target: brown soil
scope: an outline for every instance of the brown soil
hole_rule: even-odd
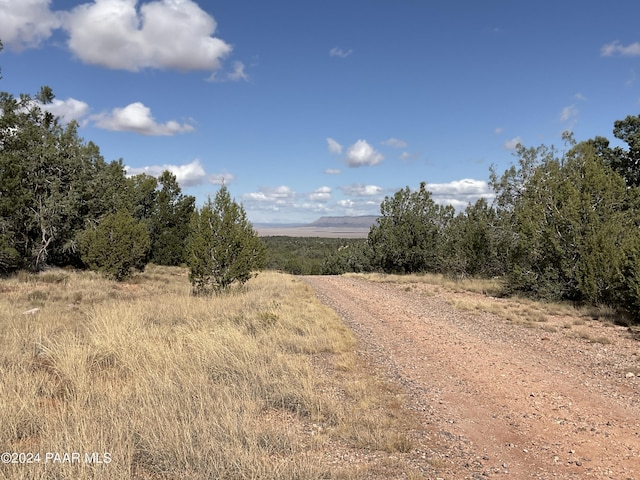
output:
[[[415,428],[416,446],[409,460],[429,478],[456,479],[506,478],[515,479],[581,479],[585,478],[640,479],[640,345],[624,327],[592,321],[574,328],[569,319],[557,317],[535,326],[518,325],[490,313],[464,311],[451,305],[482,296],[476,294],[446,291],[442,288],[423,284],[405,285],[370,282],[360,278],[337,276],[303,277],[315,290],[322,302],[334,308],[357,334],[363,353],[370,362],[400,385],[408,395],[406,406],[416,412],[419,423]],[[578,328],[589,332],[577,335]]]

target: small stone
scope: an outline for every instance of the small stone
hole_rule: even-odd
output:
[[[625,375],[627,379],[628,378],[632,378],[636,376],[635,375],[633,372],[629,372]]]

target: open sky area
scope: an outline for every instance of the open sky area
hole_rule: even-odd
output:
[[[492,164],[502,173],[514,160],[514,146],[562,145],[561,132],[571,130],[578,141],[601,135],[612,139],[613,121],[640,113],[640,3],[636,0],[273,0],[165,0],[147,1],[125,0],[0,0],[1,91],[35,94],[43,84],[52,87],[57,99],[49,108],[66,120],[77,119],[83,139],[97,143],[106,161],[122,159],[129,173],[158,174],[167,168],[175,173],[185,193],[196,196],[199,206],[224,183],[254,223],[291,223],[312,221],[323,215],[376,215],[385,196],[425,180],[438,203],[450,203],[461,209],[481,196],[490,197],[489,169]]]

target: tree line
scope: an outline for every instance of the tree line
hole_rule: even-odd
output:
[[[226,289],[230,284],[246,282],[253,272],[267,266],[297,273],[328,274],[375,271],[394,273],[437,272],[457,277],[472,276],[504,278],[505,291],[551,300],[566,300],[613,306],[640,320],[640,116],[630,116],[614,123],[613,133],[623,146],[612,147],[608,139],[600,136],[579,143],[568,133],[561,151],[552,146],[518,147],[514,164],[501,174],[491,169],[490,182],[495,194],[492,202],[482,198],[458,214],[453,207],[436,204],[424,181],[417,190],[405,188],[382,200],[379,221],[372,227],[366,241],[325,241],[293,248],[288,240],[268,240],[270,252],[257,236],[242,206],[231,198],[225,185],[198,210],[194,197],[183,194],[174,174],[165,170],[158,178],[144,174],[127,177],[122,160],[106,162],[96,144],[80,139],[76,122],[65,123],[43,108],[55,98],[50,87],[44,87],[35,95],[0,93],[0,274],[6,275],[21,269],[37,271],[50,266],[69,266],[99,270],[119,281],[149,263],[189,266],[194,294],[204,294]]]
[[[51,266],[89,268],[100,271],[114,280],[123,280],[150,262],[161,265],[189,265],[194,294],[225,290],[231,283],[247,281],[253,271],[264,266],[265,250],[247,219],[243,208],[231,198],[225,186],[200,209],[195,208],[195,197],[183,194],[175,175],[166,170],[157,178],[144,174],[127,176],[122,160],[106,162],[94,142],[86,142],[79,136],[77,122],[65,123],[44,108],[55,99],[50,87],[42,87],[36,95],[21,94],[17,97],[7,92],[0,92],[0,276],[22,269],[38,271]]]
[[[571,134],[564,134],[565,145],[562,151],[543,145],[533,149],[518,145],[515,163],[501,174],[491,169],[490,183],[495,194],[493,203],[482,198],[457,215],[451,206],[436,205],[424,182],[415,192],[407,188],[384,200],[381,206],[381,218],[370,231],[365,249],[373,269],[396,273],[437,272],[455,276],[499,276],[504,279],[505,291],[548,300],[565,300],[610,306],[628,313],[637,321],[640,316],[640,116],[630,116],[614,123],[613,135],[628,147],[611,147],[608,139],[600,137],[577,143]]]

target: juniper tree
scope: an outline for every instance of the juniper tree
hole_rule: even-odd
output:
[[[213,202],[210,197],[201,210],[192,213],[190,233],[187,243],[187,263],[190,270],[189,277],[192,284],[192,294],[197,295],[205,295],[226,290],[234,283],[245,284],[257,271],[265,267],[266,261],[266,249],[248,220],[243,207],[231,199],[228,189],[223,185],[217,193]]]
[[[140,222],[135,220],[128,211],[123,210],[118,212],[106,215],[95,228],[88,228],[80,237],[80,250],[82,254],[82,259],[91,269],[99,271],[109,278],[119,281],[123,280],[131,276],[134,270],[144,270],[150,243],[146,227]]]

